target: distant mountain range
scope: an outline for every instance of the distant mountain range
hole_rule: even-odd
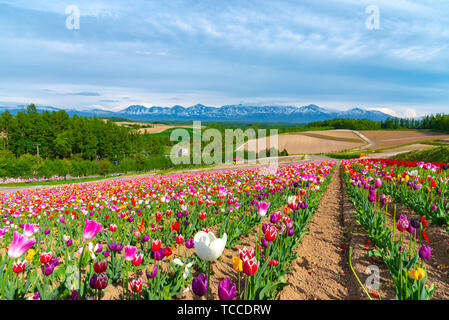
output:
[[[141,105],[132,105],[120,111],[110,111],[98,109],[81,110],[69,109],[64,110],[70,115],[106,117],[120,117],[132,120],[148,121],[181,120],[218,121],[271,122],[300,123],[305,123],[340,118],[366,119],[378,121],[382,121],[392,116],[382,112],[373,110],[367,110],[359,108],[353,108],[346,111],[338,111],[326,109],[313,104],[306,106],[299,107],[295,106],[256,106],[237,104],[239,105],[227,105],[220,107],[211,107],[199,104],[187,108],[179,105],[171,107],[161,107],[155,106],[148,108]],[[14,114],[27,107],[24,104],[16,107],[8,107],[0,106],[0,113],[7,109],[10,113]],[[39,112],[45,111],[57,111],[61,109],[49,106],[35,106]]]

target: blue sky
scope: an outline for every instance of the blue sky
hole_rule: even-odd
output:
[[[63,108],[100,108],[114,110],[122,109],[132,104],[151,106],[193,105],[197,103],[213,106],[242,103],[251,104],[306,105],[312,103],[328,108],[345,109],[352,107],[375,108],[398,116],[410,116],[449,111],[449,0],[410,1],[406,0],[344,0],[266,1],[226,0],[108,1],[46,1],[0,0],[0,105],[12,106],[31,102]],[[79,30],[66,28],[66,7],[74,4],[80,11]],[[371,4],[379,8],[379,29],[367,29],[366,22],[370,15],[366,10]]]

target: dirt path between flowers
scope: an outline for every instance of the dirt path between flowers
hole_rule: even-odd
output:
[[[293,264],[293,270],[286,279],[290,285],[285,288],[280,295],[280,300],[328,300],[369,299],[364,292],[350,269],[348,260],[349,252],[348,247],[353,246],[353,253],[352,264],[363,285],[370,274],[365,274],[366,267],[373,265],[379,267],[380,275],[380,288],[368,291],[374,293],[373,300],[377,294],[385,298],[390,299],[394,297],[388,271],[381,261],[376,258],[367,258],[365,255],[370,246],[365,233],[355,220],[353,214],[354,207],[349,201],[344,191],[344,187],[341,175],[341,169],[338,163],[331,182],[328,187],[313,218],[308,225],[309,232],[304,236],[303,240],[296,249],[299,257]]]

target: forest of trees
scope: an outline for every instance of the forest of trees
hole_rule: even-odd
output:
[[[71,117],[63,110],[51,113],[47,111],[39,113],[34,105],[29,105],[26,109],[13,115],[7,111],[0,114],[0,135],[2,139],[0,143],[0,177],[41,177],[64,176],[68,174],[72,176],[84,176],[120,172],[139,171],[155,169],[165,169],[172,166],[170,159],[164,156],[165,145],[170,144],[169,137],[138,133],[130,128],[119,126],[110,121],[105,121],[95,117],[91,118],[75,116]]]
[[[382,122],[382,129],[399,129],[403,128],[410,129],[428,129],[442,131],[449,131],[449,114],[437,114],[435,115],[430,115],[426,116],[421,119],[417,119],[389,118]]]
[[[311,128],[328,127],[336,129],[364,130],[376,130],[381,129],[381,121],[375,121],[364,119],[340,119],[336,118],[338,119],[327,120],[308,123],[305,128]]]
[[[395,129],[427,129],[441,131],[449,131],[449,114],[437,114],[435,115],[430,115],[426,116],[421,119],[417,119],[395,118],[391,117],[383,121],[375,121],[364,119],[335,119],[308,123],[305,127],[305,129],[320,128],[322,127],[338,129],[363,130]]]
[[[51,113],[47,111],[38,114],[35,105],[29,105],[26,110],[18,112],[14,117],[7,110],[0,115],[0,130],[3,140],[0,145],[0,149],[11,151],[17,157],[26,154],[37,154],[37,149],[41,158],[60,159],[67,158],[88,160],[107,159],[111,161],[120,161],[126,157],[141,153],[145,156],[152,156],[163,155],[164,147],[170,138],[162,136],[154,136],[134,132],[129,129],[95,117],[91,118],[75,116],[71,117],[63,110]]]

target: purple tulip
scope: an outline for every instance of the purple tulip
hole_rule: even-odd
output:
[[[45,228],[44,234],[47,235],[50,233],[50,229],[48,227],[46,230]]]
[[[151,274],[147,271],[149,270],[146,270],[146,273],[147,279],[152,279],[156,277],[158,270],[158,265],[157,265],[155,266],[154,266],[152,271]]]
[[[305,202],[301,202],[300,205],[301,209],[306,209],[308,206],[309,205]]]
[[[109,250],[114,251],[116,248],[116,243],[115,241],[108,244],[108,246]]]
[[[41,269],[42,273],[46,276],[48,276],[52,274],[55,266],[53,263],[49,262],[50,263],[43,264],[41,265]]]
[[[262,246],[266,248],[267,247],[268,247],[269,242],[264,238],[262,238],[261,242]]]
[[[165,256],[163,248],[158,249],[160,250],[155,251],[151,251],[150,255],[152,259],[154,259],[158,261],[162,260]]]
[[[103,250],[103,246],[99,243],[98,242],[98,247],[96,251],[94,252],[99,253]]]
[[[188,249],[194,248],[194,242],[193,238],[190,238],[186,240],[185,245]]]
[[[274,224],[278,222],[279,218],[278,219],[278,214],[276,213],[272,213],[270,216],[270,222]]]
[[[121,251],[123,248],[123,244],[119,243],[117,243],[115,249],[116,252],[121,252]]]
[[[196,295],[200,297],[204,296],[206,294],[207,288],[207,284],[208,278],[206,274],[201,273],[201,274],[196,277],[192,280],[192,289],[195,294]]]
[[[104,251],[103,254],[105,258],[109,257],[110,253],[110,251]]]
[[[40,295],[38,291],[36,291],[33,296],[33,300],[38,300],[40,297]]]
[[[143,241],[145,242],[149,241],[150,236],[148,235],[144,235],[142,238]]]
[[[89,282],[91,288],[93,289],[97,289],[96,285],[97,277],[96,273],[94,273]]]
[[[419,250],[419,255],[421,259],[430,259],[431,255],[431,250],[430,246],[423,244]]]
[[[78,294],[77,290],[73,290],[70,297],[69,296],[68,300],[78,300]]]
[[[288,230],[288,234],[287,232],[288,236],[293,236],[294,234],[294,229],[293,228],[289,228]]]
[[[229,278],[225,278],[224,280],[220,281],[218,288],[218,294],[220,299],[223,300],[233,300],[236,294],[236,285],[231,282]]]

